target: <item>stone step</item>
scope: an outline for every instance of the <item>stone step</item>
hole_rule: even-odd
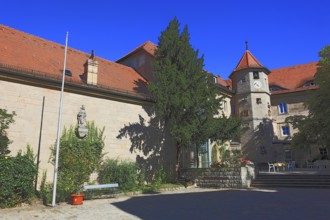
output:
[[[266,179],[270,178],[275,179],[273,178],[284,179],[316,179],[330,179],[330,176],[328,175],[274,175],[260,175],[260,174],[256,176],[258,177],[256,178],[261,179]]]
[[[322,188],[330,188],[330,176],[324,175],[288,175],[268,174],[266,175],[258,175],[256,179],[252,181],[252,187],[289,187]]]
[[[252,183],[251,186],[257,188],[291,188],[330,188],[330,185],[326,184],[327,185],[319,184],[296,184],[278,183],[274,184],[268,183],[270,184],[264,184]]]

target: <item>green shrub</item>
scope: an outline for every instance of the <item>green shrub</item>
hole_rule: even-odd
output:
[[[3,157],[9,154],[10,153],[10,149],[9,151],[8,146],[11,142],[7,136],[7,132],[6,131],[9,127],[10,124],[14,122],[14,117],[16,114],[15,112],[9,113],[8,114],[6,109],[1,109],[0,107],[0,157]]]
[[[144,175],[143,170],[140,174],[142,175],[138,175],[138,171],[137,173],[138,168],[135,162],[119,162],[118,160],[108,159],[103,164],[99,172],[98,181],[102,184],[113,183],[117,183],[119,184],[119,188],[123,191],[132,191],[137,190],[139,185],[141,185],[141,182],[144,182],[143,175]]]
[[[35,158],[32,151],[28,145],[26,154],[19,152],[16,157],[4,156],[6,157],[0,157],[0,177],[0,208],[14,207],[24,202],[28,203],[31,198],[35,196],[35,192],[34,185],[35,179],[37,172],[36,164],[34,162]]]
[[[139,187],[139,188],[143,188],[145,186],[146,174],[146,166],[144,165],[138,165],[137,168],[137,183]]]
[[[169,182],[169,178],[167,173],[163,166],[162,166],[155,172],[155,176],[154,179],[152,183],[155,185],[161,186],[159,185],[161,185]]]
[[[58,176],[56,198],[57,202],[64,201],[68,201],[71,193],[80,193],[84,183],[89,181],[90,174],[99,168],[104,154],[102,152],[104,147],[103,130],[98,129],[93,123],[88,123],[88,133],[86,137],[80,139],[77,135],[77,127],[71,127],[68,129],[64,129],[63,133],[61,137],[59,153]],[[56,148],[53,146],[50,160],[55,163]]]

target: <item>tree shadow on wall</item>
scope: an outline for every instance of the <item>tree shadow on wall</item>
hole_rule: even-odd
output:
[[[243,128],[242,131],[242,136],[245,136],[247,141],[245,146],[242,150],[244,155],[248,158],[254,161],[261,161],[266,162],[273,161],[276,156],[277,155],[273,155],[274,153],[271,148],[274,135],[274,129],[272,123],[272,121],[268,119],[263,119],[263,121],[258,125],[256,129],[253,130],[248,128]]]
[[[150,117],[150,119],[146,119],[139,115],[139,121],[134,123],[130,123],[119,130],[119,135],[116,137],[119,139],[127,138],[131,141],[130,152],[133,153],[137,153],[136,162],[142,167],[146,169],[146,175],[145,177],[147,182],[151,182],[155,173],[161,166],[167,171],[169,175],[173,175],[172,173],[174,162],[172,157],[171,159],[171,155],[175,156],[173,153],[171,154],[171,140],[166,129],[164,125],[163,121],[156,117]],[[145,111],[151,115],[150,107],[144,106]]]

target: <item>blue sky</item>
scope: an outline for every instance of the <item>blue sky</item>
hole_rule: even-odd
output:
[[[56,0],[48,1],[33,0],[25,1],[11,0],[1,2],[0,23],[11,27],[61,44],[65,44],[65,33],[69,30],[69,46],[88,53],[94,48],[96,55],[112,61],[118,59],[146,41],[149,40],[157,44],[159,35],[167,26],[170,20],[177,16],[182,28],[187,23],[191,37],[191,43],[205,58],[205,69],[226,79],[237,64],[245,50],[245,41],[249,40],[249,49],[265,67],[272,69],[311,62],[319,60],[318,53],[323,47],[330,44],[330,0],[252,0],[248,1],[236,0],[210,0],[198,1],[184,0],[148,1],[91,0],[69,1]]]

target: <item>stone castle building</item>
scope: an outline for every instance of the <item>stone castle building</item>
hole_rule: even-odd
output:
[[[75,126],[80,108],[84,105],[88,121],[94,121],[97,126],[105,129],[105,147],[106,157],[124,160],[133,160],[146,165],[151,172],[159,163],[173,171],[175,166],[175,148],[166,147],[174,144],[169,135],[163,136],[158,123],[151,120],[150,109],[154,102],[146,87],[149,80],[153,80],[151,65],[156,45],[150,42],[146,42],[115,62],[109,61],[91,54],[87,54],[72,48],[68,48],[65,82],[62,123],[63,127]],[[243,119],[243,130],[241,138],[230,143],[232,147],[239,146],[250,159],[258,162],[296,160],[302,165],[307,158],[306,153],[293,151],[290,147],[290,138],[294,132],[291,126],[285,123],[285,118],[290,115],[309,113],[304,104],[310,92],[318,88],[313,81],[317,66],[316,62],[273,70],[268,70],[247,49],[227,81],[215,75],[215,82],[226,97],[223,102],[223,110],[226,116],[235,115]],[[0,25],[0,98],[0,107],[16,113],[15,122],[8,131],[9,139],[13,140],[10,149],[14,155],[18,150],[25,150],[25,145],[30,144],[36,153],[40,148],[40,168],[49,170],[49,177],[52,177],[53,167],[48,161],[50,154],[50,147],[56,142],[57,123],[63,66],[64,46],[14,29],[6,26]],[[209,166],[212,159],[212,144],[208,141],[200,155],[192,155],[193,159],[198,156],[203,168]],[[189,165],[195,166],[194,162]]]

